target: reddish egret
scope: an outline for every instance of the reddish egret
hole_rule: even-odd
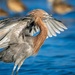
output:
[[[30,56],[36,54],[42,45],[44,41],[47,37],[47,36],[49,37],[56,36],[56,33],[60,33],[60,31],[64,31],[64,29],[67,29],[66,26],[65,26],[59,21],[53,18],[53,17],[43,10],[39,9],[35,9],[37,10],[34,10],[30,12],[29,12],[27,16],[23,18],[10,18],[3,20],[0,21],[0,48],[4,48],[4,50],[0,52],[0,61],[7,62],[7,63],[14,62],[15,64],[13,69],[12,74],[13,75],[15,70],[16,69],[16,73],[18,73],[19,70],[25,59]],[[40,31],[40,33],[38,35],[34,36],[32,35],[37,32]],[[17,67],[17,70],[16,68]]]

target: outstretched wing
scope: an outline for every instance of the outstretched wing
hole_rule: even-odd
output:
[[[57,36],[57,32],[58,34],[62,33],[60,32],[65,30],[63,29],[67,29],[67,28],[61,21],[57,20],[50,15],[48,14],[44,14],[44,18],[41,20],[44,22],[48,29],[48,37]],[[40,29],[38,26],[38,25],[35,24],[33,20],[27,28],[26,27],[27,33],[25,30],[26,33],[31,35],[32,37],[33,35],[33,34],[41,30]]]
[[[10,40],[11,34],[13,37],[12,33],[15,32],[13,33],[17,35],[15,36],[18,36],[22,34],[22,36],[31,36],[38,31],[39,27],[38,29],[37,25],[35,25],[34,20],[31,16],[28,15],[28,16],[21,18],[11,18],[5,19],[0,21],[0,48],[3,48],[8,46]],[[14,41],[14,40],[13,39],[13,41]]]
[[[19,23],[15,21],[14,18],[6,18],[8,19],[0,20],[0,40],[4,38],[2,37],[5,37],[7,35],[11,28],[18,24]]]
[[[48,36],[50,37],[58,35],[56,33],[60,34],[60,31],[65,31],[63,30],[68,28],[62,23],[62,22],[55,19],[50,15],[46,14],[44,19],[43,20],[43,21],[47,27],[48,29]]]
[[[10,41],[9,38],[11,36],[12,32],[14,32],[18,35],[20,35],[21,32],[22,36],[34,36],[32,35],[40,30],[39,26],[38,28],[38,25],[35,24],[35,22],[34,18],[30,15],[29,15],[23,18],[19,18],[9,19],[1,20],[0,23],[0,48],[2,48],[8,46],[8,42]],[[56,33],[58,33],[59,35],[60,31],[64,31],[64,29],[67,29],[66,26],[65,26],[59,21],[58,21],[50,16],[51,15],[46,14],[44,15],[45,17],[41,20],[44,22],[48,29],[48,35],[49,37],[56,36]],[[19,27],[18,29],[15,28]],[[20,27],[21,26],[21,29]],[[18,31],[20,32],[17,32]]]

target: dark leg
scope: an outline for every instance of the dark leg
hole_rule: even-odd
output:
[[[17,66],[17,64],[15,64],[11,75],[14,75],[14,72]]]
[[[18,65],[18,67],[16,71],[16,75],[18,75],[18,72],[24,61],[23,59]]]

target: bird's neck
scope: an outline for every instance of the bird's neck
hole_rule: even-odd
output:
[[[36,22],[40,29],[40,33],[36,36],[34,38],[34,54],[36,54],[42,45],[47,36],[47,29],[45,25],[42,21],[41,19],[38,19]]]

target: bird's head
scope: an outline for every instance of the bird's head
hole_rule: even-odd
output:
[[[39,17],[39,18],[43,19],[44,18],[49,14],[43,10],[39,9],[35,9],[37,10],[34,10],[28,13],[28,15],[30,15],[35,18],[35,19]]]

